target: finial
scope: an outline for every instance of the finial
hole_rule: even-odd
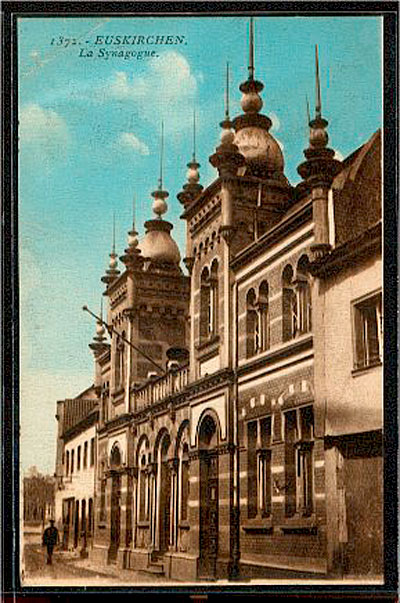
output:
[[[249,64],[248,68],[249,72],[249,80],[254,80],[254,21],[253,17],[250,18],[249,31]]]
[[[154,200],[152,207],[153,211],[157,216],[157,218],[161,219],[162,215],[167,212],[168,206],[165,200],[169,195],[168,191],[163,190],[163,172],[164,150],[164,123],[162,120],[161,125],[160,155],[160,173],[158,183],[158,189],[150,194],[153,196]]]
[[[320,118],[321,116],[321,94],[320,83],[319,70],[318,51],[318,47],[319,46],[315,45],[315,56],[316,74],[315,72],[316,80],[316,108],[315,106],[316,114],[316,118]]]
[[[163,176],[163,169],[164,149],[164,123],[162,120],[161,125],[161,131],[160,152],[160,165],[159,186],[159,190],[162,190]]]
[[[118,264],[117,259],[117,255],[115,251],[115,210],[113,213],[112,244],[112,250],[108,257],[110,257],[109,264],[109,268],[106,273],[101,279],[101,281],[107,284],[107,285],[114,281],[118,276],[120,272],[117,267]]]
[[[227,60],[226,67],[226,79],[225,100],[225,116],[226,120],[229,120],[229,81],[230,77],[229,68],[229,63]]]

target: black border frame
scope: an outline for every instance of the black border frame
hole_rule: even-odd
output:
[[[80,2],[74,1],[46,2],[5,2],[0,6],[2,38],[2,107],[3,111],[2,128],[2,226],[1,300],[2,322],[1,345],[3,403],[0,408],[2,457],[1,478],[1,527],[0,556],[2,560],[2,593],[15,600],[45,595],[44,600],[66,600],[82,594],[158,594],[173,595],[178,601],[206,593],[211,601],[218,597],[226,598],[236,594],[238,600],[261,595],[271,598],[329,598],[343,600],[371,598],[375,600],[398,600],[398,446],[397,369],[398,321],[397,317],[398,239],[398,180],[399,160],[398,130],[399,122],[398,102],[399,50],[398,27],[399,6],[398,2],[352,1],[276,1],[269,4],[257,1],[241,2]],[[151,587],[146,586],[95,588],[20,587],[19,578],[19,316],[18,221],[17,109],[18,105],[17,74],[17,42],[16,21],[19,16],[30,17],[133,16],[137,17],[200,16],[210,15],[227,16],[267,15],[274,16],[384,16],[383,72],[384,76],[384,240],[384,308],[385,312],[384,417],[384,500],[385,578],[384,585],[310,585],[306,583],[293,586],[285,585],[245,586],[241,585],[213,586]]]

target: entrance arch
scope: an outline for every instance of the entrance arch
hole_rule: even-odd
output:
[[[216,562],[218,551],[218,534],[219,528],[218,505],[218,426],[217,422],[211,414],[207,414],[203,417],[198,434],[198,441],[200,464],[200,547],[199,570],[200,577],[205,577],[212,578],[216,577]]]
[[[171,474],[169,460],[169,453],[171,445],[171,440],[169,435],[166,431],[162,436],[159,442],[157,454],[158,468],[158,474],[157,478],[158,490],[158,549],[161,555],[169,549],[170,543],[171,507]]]

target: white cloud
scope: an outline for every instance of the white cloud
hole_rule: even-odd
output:
[[[107,88],[109,93],[112,97],[121,101],[134,102],[144,119],[153,123],[155,118],[164,119],[166,131],[170,133],[184,130],[190,125],[191,119],[185,120],[185,110],[191,117],[197,88],[197,81],[186,58],[176,51],[167,51],[149,63],[147,72],[142,76],[128,77],[128,73],[121,71],[116,72]]]
[[[50,138],[55,138],[59,141],[67,142],[69,137],[68,130],[66,123],[62,117],[52,109],[45,109],[38,105],[31,103],[22,108],[19,118],[19,130],[20,140],[24,142],[38,141],[42,142],[46,141]]]
[[[147,145],[136,137],[133,133],[129,132],[125,132],[120,135],[119,140],[120,145],[126,148],[132,149],[134,151],[142,155],[149,155],[149,149]]]

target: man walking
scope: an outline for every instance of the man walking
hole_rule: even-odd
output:
[[[43,538],[43,546],[47,546],[47,564],[52,564],[52,558],[54,546],[58,543],[58,529],[54,525],[54,521],[52,518],[50,521],[50,526],[44,531]]]

